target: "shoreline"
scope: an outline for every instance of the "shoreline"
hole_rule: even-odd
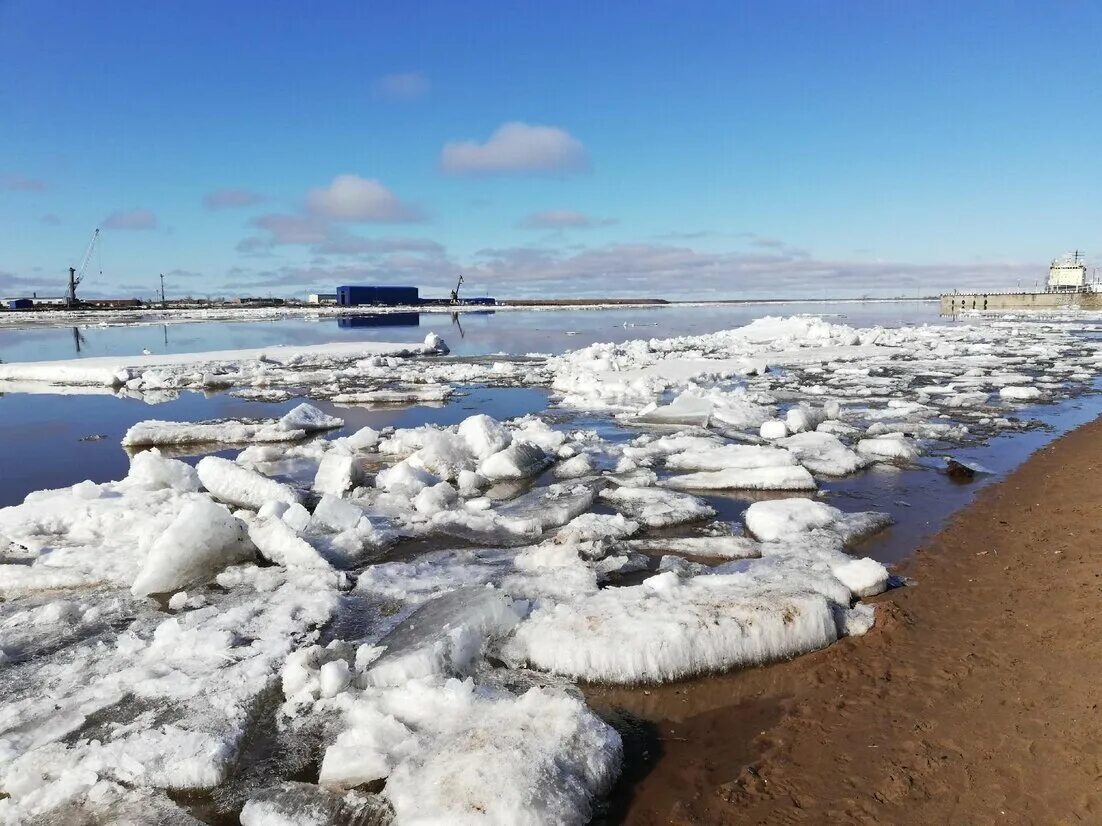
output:
[[[631,705],[623,691],[591,688],[590,701],[637,723],[638,741],[651,758],[626,767],[628,780],[619,799],[612,799],[609,821],[634,824],[767,823],[1093,822],[1102,811],[1099,705],[1102,701],[1102,647],[1090,621],[1098,617],[1102,523],[1095,502],[1083,497],[1083,480],[1094,478],[1102,464],[1102,416],[1043,447],[1000,482],[984,489],[935,536],[895,569],[914,583],[869,600],[877,605],[877,624],[868,634],[791,661],[687,683],[655,687]]]

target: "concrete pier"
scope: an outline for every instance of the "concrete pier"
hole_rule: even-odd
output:
[[[1102,310],[1102,293],[1098,292],[963,292],[940,295],[940,311],[942,315],[955,315],[965,311],[976,310],[1048,310],[1073,309]]]

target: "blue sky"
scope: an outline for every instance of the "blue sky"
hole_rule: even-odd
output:
[[[1099,42],[1102,38],[1102,6],[1092,3],[795,2],[469,3],[105,2],[0,1],[0,293],[57,292],[95,227],[103,227],[101,263],[86,281],[87,293],[149,295],[162,271],[172,294],[303,294],[345,283],[411,283],[440,295],[461,271],[475,291],[507,296],[651,295],[688,298],[913,294],[958,286],[1011,286],[1043,278],[1048,259],[1077,246],[1102,265],[1102,207],[1092,195],[1102,176]]]

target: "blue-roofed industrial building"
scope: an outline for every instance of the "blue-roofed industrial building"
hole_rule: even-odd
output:
[[[33,303],[32,299],[24,298],[17,298],[15,299],[10,299],[6,300],[6,308],[12,310],[25,309],[29,309],[33,307]]]
[[[414,306],[420,304],[419,291],[417,287],[400,286],[338,286],[337,291],[337,304],[341,306],[359,306],[366,305],[389,306]]]

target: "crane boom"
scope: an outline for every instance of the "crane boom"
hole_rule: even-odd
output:
[[[100,232],[100,228],[96,228],[93,233],[85,252],[77,268],[69,267],[69,281],[67,303],[71,306],[77,304],[76,292],[76,288],[83,280],[85,276],[85,272],[95,250]]]

